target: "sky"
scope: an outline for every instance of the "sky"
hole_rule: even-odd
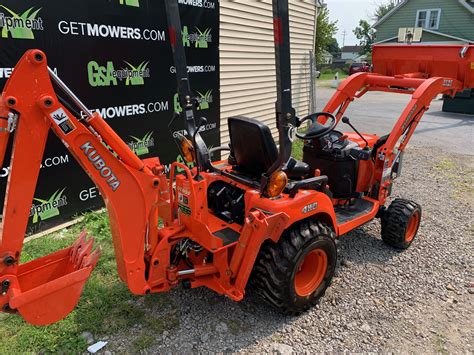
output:
[[[371,15],[374,11],[376,7],[376,4],[382,2],[379,0],[325,0],[326,3],[330,12],[330,17],[332,21],[337,20],[339,30],[336,37],[341,47],[343,46],[343,31],[346,30],[345,45],[357,45],[358,41],[353,32],[353,31],[358,25],[360,19],[370,20]]]

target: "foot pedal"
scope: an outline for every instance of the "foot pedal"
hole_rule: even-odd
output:
[[[97,263],[101,252],[99,248],[93,252],[94,238],[87,239],[87,234],[84,230],[71,247],[64,249],[43,257],[18,266],[16,275],[5,275],[1,278],[0,282],[8,281],[9,286],[7,292],[0,295],[0,299],[5,305],[3,311],[17,312],[29,323],[36,325],[47,325],[59,321],[68,315],[77,304],[81,295],[86,282]]]

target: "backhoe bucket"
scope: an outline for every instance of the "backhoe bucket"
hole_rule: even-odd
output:
[[[97,263],[100,255],[100,248],[92,252],[94,240],[92,238],[88,239],[84,230],[74,244],[70,247],[24,264],[19,266],[16,276],[5,275],[1,277],[3,286],[8,279],[10,293],[6,292],[6,297],[10,296],[7,305],[2,310],[13,313],[17,312],[29,323],[36,325],[47,325],[59,321],[68,315],[77,304],[81,295],[86,282]]]

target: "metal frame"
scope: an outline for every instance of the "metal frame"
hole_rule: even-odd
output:
[[[184,111],[180,113],[176,112],[176,115],[184,118],[186,130],[192,139],[195,146],[196,158],[196,163],[200,171],[210,169],[211,167],[209,150],[199,132],[200,124],[196,124],[196,120],[195,109],[197,102],[191,89],[187,66],[185,50],[182,39],[182,29],[178,2],[175,0],[165,0],[165,5],[169,31],[170,40],[176,72],[177,84],[180,105]]]
[[[283,165],[287,163],[291,155],[292,143],[297,123],[295,111],[292,105],[291,70],[289,20],[289,9],[288,0],[273,0],[273,18],[276,68],[277,91],[276,112],[277,127],[279,134],[279,153],[277,161],[270,167],[266,174],[267,178],[274,172],[282,168]],[[262,188],[266,187],[266,181],[263,182]]]

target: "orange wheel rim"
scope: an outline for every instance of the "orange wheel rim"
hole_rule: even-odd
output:
[[[308,296],[318,289],[322,282],[327,271],[328,263],[328,258],[326,252],[321,249],[314,249],[307,254],[300,264],[294,279],[294,283],[296,294],[301,297],[305,297]]]
[[[420,216],[419,212],[416,212],[410,217],[407,228],[405,237],[405,241],[408,242],[412,242],[416,234],[420,220]]]

